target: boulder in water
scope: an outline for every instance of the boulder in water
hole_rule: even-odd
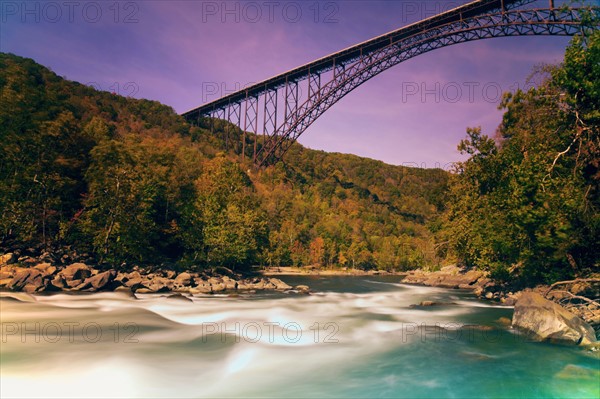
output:
[[[587,345],[596,342],[594,329],[578,317],[557,304],[544,298],[540,294],[529,291],[521,294],[515,305],[514,313],[512,321],[512,327],[523,331],[536,340],[578,345]]]
[[[168,295],[166,298],[170,300],[175,300],[188,302],[192,302],[194,301],[190,298],[179,293],[175,293],[175,294]]]
[[[281,280],[276,278],[270,278],[270,283],[278,290],[288,290],[293,288]]]
[[[301,293],[308,294],[310,293],[310,289],[309,286],[305,285],[297,285],[295,288],[295,290],[299,291]]]

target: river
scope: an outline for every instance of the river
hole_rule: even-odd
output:
[[[81,295],[58,294],[19,301],[4,296],[1,301],[2,343],[0,347],[0,397],[87,398],[131,397],[156,398],[262,398],[266,397],[309,398],[596,398],[600,397],[600,360],[596,355],[577,348],[530,342],[502,325],[500,318],[510,318],[513,309],[478,300],[468,292],[398,284],[399,277],[316,277],[290,276],[281,278],[290,284],[308,284],[315,292],[311,295],[280,293],[259,293],[254,295],[197,297],[190,301],[155,295],[143,295],[137,300],[122,294],[104,293]],[[446,303],[438,306],[410,306],[426,300]]]

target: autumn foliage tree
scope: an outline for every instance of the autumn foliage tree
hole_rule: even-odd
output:
[[[600,259],[600,226],[598,212],[600,205],[598,193],[600,153],[600,32],[587,37],[575,38],[567,50],[564,63],[556,67],[544,67],[537,72],[544,79],[536,88],[506,94],[501,106],[506,111],[497,136],[493,139],[483,134],[479,128],[468,130],[468,137],[460,143],[459,150],[470,155],[468,160],[459,164],[451,185],[451,205],[447,214],[448,224],[444,233],[453,246],[460,260],[469,265],[491,270],[497,278],[516,280],[529,284],[541,281],[554,281],[597,270]]]

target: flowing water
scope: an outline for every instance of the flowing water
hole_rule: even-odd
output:
[[[268,293],[234,297],[218,295],[194,298],[190,301],[149,294],[137,299],[114,293],[7,298],[5,292],[1,301],[2,341],[0,349],[0,397],[102,398],[106,397],[233,398],[244,397],[333,398],[509,398],[596,398],[600,397],[600,360],[596,354],[577,348],[529,342],[502,325],[500,318],[511,318],[512,309],[477,300],[471,294],[459,291],[401,285],[396,277],[283,277],[288,284],[308,284],[316,292],[311,295]],[[440,306],[410,307],[425,300],[447,303]]]

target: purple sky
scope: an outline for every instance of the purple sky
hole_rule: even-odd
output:
[[[156,100],[171,106],[179,113],[219,97],[206,91],[219,86],[225,91],[256,82],[370,38],[459,5],[466,1],[404,1],[194,1],[59,1],[0,2],[0,50],[32,58],[66,78],[125,95]],[[423,55],[394,67],[362,85],[329,110],[302,135],[299,141],[310,148],[350,153],[382,160],[389,163],[436,167],[461,159],[456,147],[468,126],[482,126],[485,132],[493,134],[501,119],[501,113],[497,108],[501,93],[523,85],[534,64],[560,62],[570,38],[556,37],[516,37],[485,40],[448,47]]]

